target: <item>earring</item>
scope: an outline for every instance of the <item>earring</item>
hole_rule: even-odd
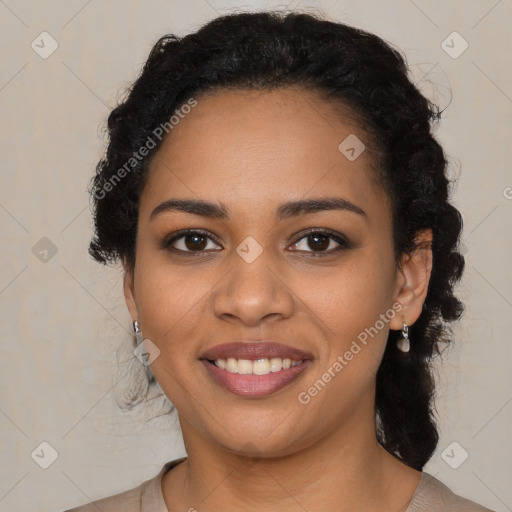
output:
[[[397,347],[400,351],[405,352],[409,352],[410,348],[410,343],[407,324],[404,321],[403,326],[402,333],[402,337],[398,339],[397,343]]]
[[[133,324],[137,345],[138,346],[142,343],[143,339],[142,334],[140,327],[140,325],[138,321],[134,321]]]

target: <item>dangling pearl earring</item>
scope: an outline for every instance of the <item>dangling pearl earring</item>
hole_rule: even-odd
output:
[[[140,327],[140,325],[138,321],[134,321],[133,324],[137,345],[138,346],[142,343],[143,339],[142,334]]]
[[[402,333],[402,337],[397,340],[397,348],[404,353],[409,352],[410,348],[410,342],[408,332],[408,327],[406,323],[404,321],[403,326]]]

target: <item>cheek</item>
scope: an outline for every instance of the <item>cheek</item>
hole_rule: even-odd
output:
[[[172,270],[169,264],[162,264],[154,257],[145,261],[143,256],[136,263],[141,266],[137,269],[135,284],[139,306],[143,336],[150,339],[158,348],[160,355],[151,363],[151,369],[162,390],[179,411],[188,411],[190,407],[191,393],[195,396],[200,394],[192,391],[198,385],[200,390],[206,383],[198,381],[197,368],[197,346],[193,344],[198,335],[198,326],[205,322],[204,315],[205,301],[211,288],[207,277]]]
[[[137,263],[138,267],[135,276],[135,289],[141,315],[141,323],[144,337],[148,337],[162,350],[170,356],[176,352],[186,356],[190,341],[194,339],[194,331],[197,335],[197,328],[204,323],[207,302],[218,277],[206,269],[201,271],[194,265],[180,268],[171,265],[165,257],[151,255],[148,250],[147,257],[141,250],[141,255]]]
[[[338,336],[338,349],[342,347],[366,328],[374,325],[380,314],[386,312],[390,295],[388,269],[384,268],[382,263],[368,251],[366,255],[361,251],[359,255],[355,256],[352,263],[330,268],[328,272],[311,275],[305,274],[297,279],[296,288],[305,292],[301,298],[314,313],[316,318],[331,336]]]
[[[389,330],[389,319],[383,321],[381,315],[394,314],[389,303],[388,275],[376,256],[368,256],[351,265],[333,270],[329,277],[321,278],[307,278],[312,291],[308,296],[308,306],[314,314],[314,320],[321,328],[325,336],[325,347],[314,374],[301,395],[303,400],[309,400],[315,413],[339,421],[355,413],[362,400],[372,400],[375,377],[383,355]]]

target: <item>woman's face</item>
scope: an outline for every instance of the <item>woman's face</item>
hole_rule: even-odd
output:
[[[150,367],[164,392],[179,412],[185,439],[194,435],[230,451],[243,452],[250,447],[262,454],[285,455],[310,446],[327,435],[357,435],[373,426],[375,377],[390,328],[400,328],[404,317],[397,302],[405,277],[394,265],[391,210],[386,194],[373,182],[369,141],[359,126],[352,124],[311,92],[288,88],[266,93],[221,91],[203,96],[164,141],[150,167],[148,180],[140,201],[135,273],[125,275],[125,294],[132,317],[140,322],[144,338],[150,340],[161,351]],[[303,353],[271,352],[266,342],[249,353],[228,348],[212,356],[224,359],[234,356],[227,369],[209,363],[207,352],[217,346],[239,341],[243,349],[252,343],[271,340]],[[192,212],[173,208],[156,208],[168,200],[203,201],[213,206]],[[346,208],[297,208],[283,204],[337,199]],[[280,356],[304,362],[281,370]],[[198,231],[168,242],[178,230]],[[334,235],[317,233],[329,229]]]

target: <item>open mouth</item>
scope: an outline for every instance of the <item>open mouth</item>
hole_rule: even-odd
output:
[[[199,359],[212,379],[223,388],[237,395],[245,397],[262,397],[275,393],[295,381],[312,364],[313,354],[306,350],[271,340],[243,340],[213,346],[202,353]]]
[[[265,397],[273,394],[287,386],[297,379],[312,363],[310,359],[300,360],[292,360],[288,358],[262,358],[255,360],[229,358],[216,360],[206,359],[200,359],[211,378],[223,388],[236,395],[251,398]]]
[[[303,363],[303,360],[294,360],[287,358],[274,357],[272,358],[262,358],[255,360],[231,358],[225,359],[207,360],[212,364],[223,370],[232,373],[247,375],[253,374],[256,375],[265,375],[282,371],[299,365]]]

